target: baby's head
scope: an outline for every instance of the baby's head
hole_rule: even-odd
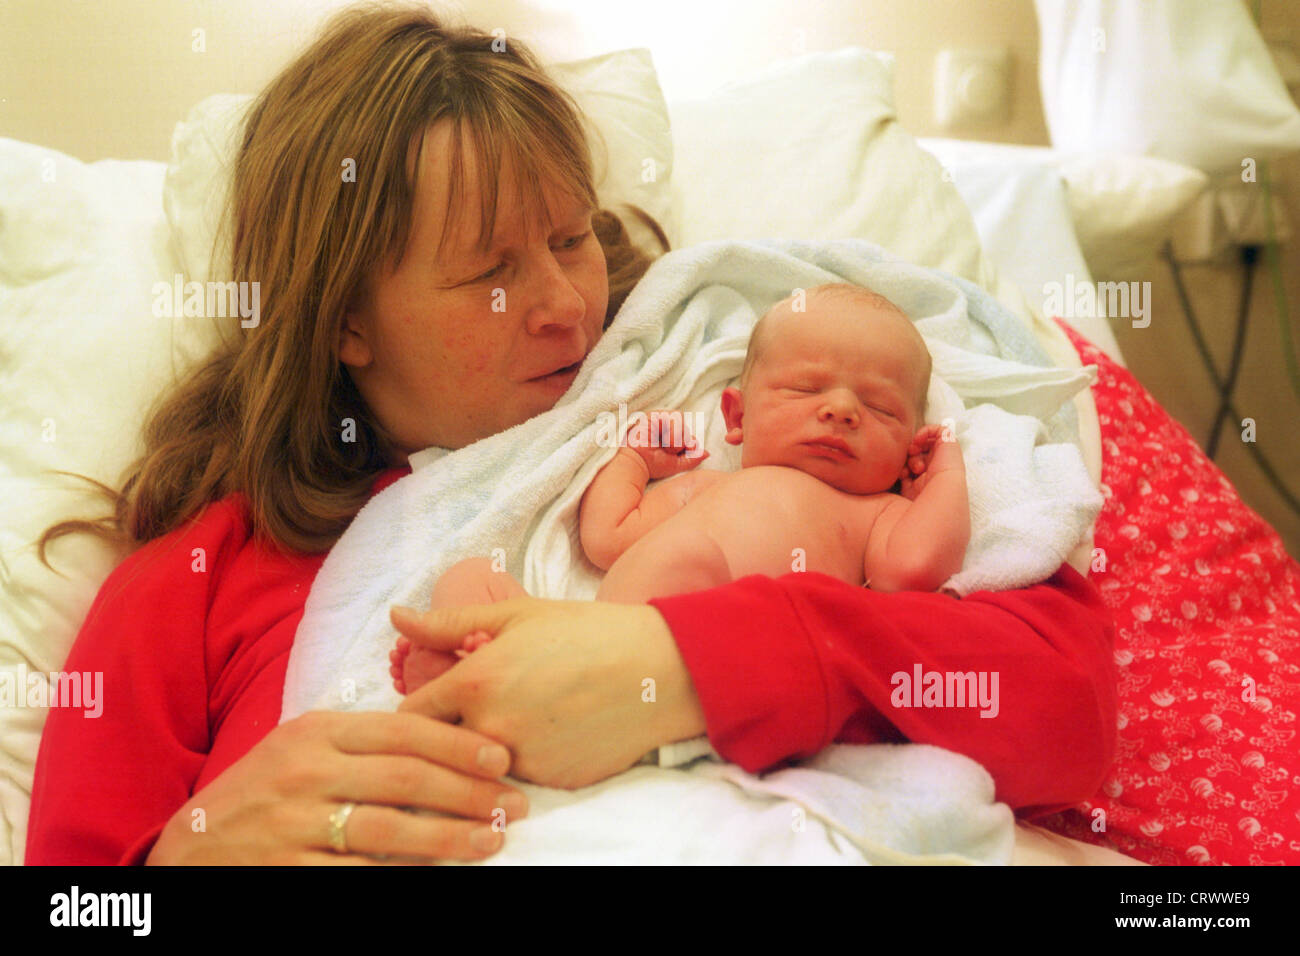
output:
[[[904,465],[911,439],[922,426],[931,368],[930,354],[911,320],[886,298],[859,286],[832,283],[779,302],[755,325],[738,388],[725,389],[721,403],[730,444],[743,444],[742,466],[783,465],[798,468],[850,494],[886,492],[895,484]]]

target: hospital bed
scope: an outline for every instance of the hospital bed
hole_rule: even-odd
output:
[[[1091,283],[1085,245],[1110,249],[1145,206],[1148,228],[1172,217],[1204,183],[1196,171],[1124,156],[1072,157],[1041,149],[941,140],[916,141],[898,122],[892,98],[890,57],[852,49],[795,58],[702,98],[665,103],[648,52],[631,50],[555,67],[594,125],[593,147],[603,202],[633,202],[660,220],[676,248],[723,237],[868,238],[907,259],[976,281],[1021,316],[1054,361],[1076,368],[1084,340],[1110,363],[1103,408],[1087,393],[1076,398],[1085,460],[1108,500],[1088,554],[1093,577],[1116,616],[1121,748],[1116,766],[1093,799],[1038,826],[1020,825],[1014,862],[1029,864],[1271,862],[1300,859],[1296,803],[1277,760],[1294,746],[1297,643],[1296,573],[1274,532],[1245,506],[1185,433],[1128,376],[1107,319],[1079,315],[1062,324],[1042,312],[1043,286],[1066,275]],[[212,321],[160,313],[150,290],[160,277],[208,278],[217,202],[242,99],[220,96],[200,103],[177,129],[170,162],[81,162],[37,145],[0,140],[0,483],[0,668],[58,670],[98,587],[121,556],[86,535],[62,539],[51,549],[58,576],[39,565],[31,543],[49,523],[100,507],[77,482],[51,477],[52,468],[115,482],[137,451],[142,411],[165,384],[201,359],[218,340]],[[0,862],[19,863],[43,710],[0,707]],[[1249,702],[1234,698],[1247,671],[1259,690]],[[1143,444],[1162,468],[1159,477],[1144,471]],[[1215,585],[1192,594],[1190,577]]]

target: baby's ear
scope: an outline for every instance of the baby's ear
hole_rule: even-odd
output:
[[[743,396],[740,390],[734,387],[729,387],[723,390],[721,398],[721,409],[727,429],[724,441],[730,444],[737,445],[742,443]]]

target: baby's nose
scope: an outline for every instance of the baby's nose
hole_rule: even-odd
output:
[[[842,423],[855,428],[859,421],[857,403],[844,396],[830,395],[819,411],[819,421]]]

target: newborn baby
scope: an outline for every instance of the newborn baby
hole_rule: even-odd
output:
[[[944,441],[941,427],[922,425],[932,360],[912,321],[887,299],[859,286],[834,283],[780,301],[755,326],[738,386],[725,389],[721,402],[728,443],[742,446],[741,471],[694,470],[705,458],[686,434],[672,447],[623,447],[596,475],[580,503],[580,541],[589,560],[607,572],[596,599],[639,604],[656,597],[711,588],[754,573],[775,576],[797,570],[820,572],[881,591],[934,590],[960,570],[971,530],[964,463],[956,440]],[[438,580],[432,607],[494,602],[526,593],[518,583],[482,558],[459,563]],[[390,657],[395,687],[408,694],[456,663],[455,655],[414,648],[402,637]],[[467,638],[461,656],[491,638],[477,633]],[[650,480],[673,477],[648,490]]]

